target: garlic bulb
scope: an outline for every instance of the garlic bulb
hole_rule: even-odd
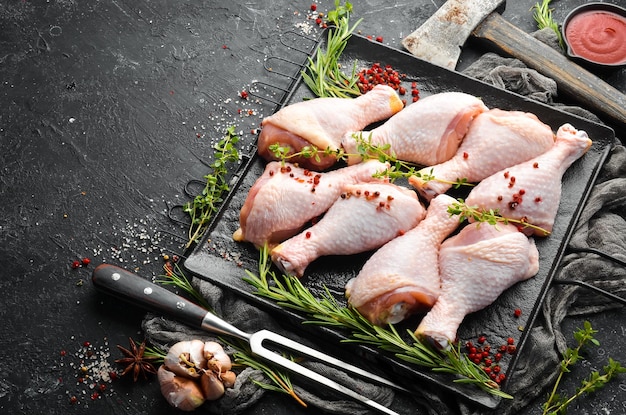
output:
[[[206,366],[206,360],[204,357],[204,342],[198,340],[180,341],[170,348],[164,360],[164,365],[170,370],[181,376],[198,378],[202,375],[201,370]]]
[[[200,406],[207,400],[216,400],[223,396],[226,388],[234,387],[236,374],[230,370],[232,366],[230,358],[218,342],[203,342],[199,340],[178,342],[170,348],[164,360],[164,364],[158,369],[158,377],[162,393],[170,405],[185,411],[190,411]]]

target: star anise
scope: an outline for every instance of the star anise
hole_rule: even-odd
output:
[[[139,375],[142,374],[144,379],[147,379],[147,374],[156,374],[157,370],[152,362],[159,359],[158,357],[144,356],[146,346],[146,342],[145,340],[137,347],[136,343],[129,337],[130,350],[118,345],[117,348],[123,353],[125,357],[114,361],[125,366],[121,375],[124,376],[132,371],[134,383],[138,380]]]

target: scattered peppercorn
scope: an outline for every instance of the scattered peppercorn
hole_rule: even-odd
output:
[[[317,9],[317,5],[314,3],[312,3],[310,7],[311,12],[312,11],[316,11]]]
[[[522,314],[522,310],[519,308],[518,308],[514,310],[514,316],[517,318],[521,316]]]

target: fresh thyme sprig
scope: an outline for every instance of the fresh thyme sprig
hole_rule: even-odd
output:
[[[507,224],[511,223],[523,228],[529,228],[542,233],[546,236],[552,232],[523,220],[506,218],[500,215],[498,211],[493,209],[486,210],[482,210],[475,207],[469,206],[465,203],[463,199],[459,199],[455,202],[448,206],[448,213],[451,215],[458,215],[460,222],[467,220],[471,220],[475,222],[485,222],[491,225],[497,225],[498,223]]]
[[[208,225],[214,213],[216,213],[220,204],[223,200],[223,195],[229,191],[229,186],[227,182],[227,177],[229,164],[237,163],[240,159],[239,149],[236,146],[240,138],[235,134],[235,127],[232,126],[227,129],[225,137],[218,142],[215,146],[214,161],[210,166],[213,171],[205,176],[206,183],[202,192],[191,201],[184,205],[183,210],[190,216],[191,222],[188,232],[188,241],[186,247],[187,249],[202,236]]]
[[[560,364],[560,371],[552,390],[547,400],[543,406],[543,415],[550,415],[565,414],[568,406],[576,399],[585,394],[593,392],[603,387],[616,376],[620,373],[626,373],[626,368],[622,367],[619,362],[609,358],[607,365],[603,367],[603,372],[601,375],[599,371],[593,371],[588,378],[583,380],[581,386],[577,390],[575,394],[568,398],[561,397],[557,393],[561,381],[566,373],[570,372],[570,368],[580,360],[583,348],[591,343],[597,347],[600,343],[593,335],[598,331],[593,329],[589,321],[585,321],[582,329],[578,329],[573,335],[577,343],[576,347],[567,349],[563,354],[563,358]]]
[[[392,325],[387,329],[372,324],[353,308],[341,306],[327,288],[324,295],[320,298],[315,297],[302,283],[297,277],[279,275],[272,271],[267,248],[261,248],[258,275],[248,270],[244,278],[255,290],[255,294],[273,301],[282,307],[292,309],[307,315],[307,324],[315,324],[323,326],[338,327],[351,331],[351,337],[346,341],[370,345],[395,354],[398,358],[417,365],[429,368],[436,372],[453,374],[459,376],[453,381],[463,383],[471,383],[494,395],[506,398],[513,398],[500,390],[498,384],[490,379],[480,367],[472,362],[455,347],[440,351],[436,350],[416,337],[413,333],[407,331],[408,343]]]
[[[539,29],[550,28],[556,33],[560,47],[564,50],[565,48],[563,37],[559,28],[559,24],[555,21],[552,15],[552,10],[554,10],[549,7],[552,0],[542,0],[542,3],[536,3],[533,7],[534,12],[533,15]]]
[[[347,75],[342,71],[339,59],[344,50],[351,35],[362,19],[358,20],[352,27],[349,20],[353,5],[348,2],[341,6],[339,0],[335,0],[336,9],[328,12],[327,16],[328,22],[333,26],[328,29],[327,41],[325,50],[319,49],[313,58],[309,57],[307,66],[302,72],[302,76],[305,83],[317,97],[333,97],[350,98],[362,94],[357,86],[356,61],[353,66],[351,74]]]
[[[334,150],[329,147],[323,150],[318,149],[315,145],[310,145],[303,147],[300,151],[292,153],[291,148],[283,146],[277,143],[270,145],[269,149],[275,157],[283,163],[293,158],[300,157],[310,159],[312,158],[319,162],[322,156],[330,156],[334,157],[338,160],[346,160],[351,156],[356,156],[363,160],[368,160],[375,159],[383,163],[389,163],[391,167],[375,174],[375,177],[381,178],[386,177],[392,182],[402,178],[408,178],[412,176],[419,177],[425,182],[434,181],[451,184],[456,189],[462,186],[474,186],[465,178],[460,178],[454,181],[449,181],[440,179],[433,175],[433,169],[428,172],[421,171],[418,165],[398,159],[391,149],[391,144],[377,145],[372,143],[371,134],[364,138],[362,133],[354,133],[353,138],[357,143],[357,154],[350,154],[341,149]]]

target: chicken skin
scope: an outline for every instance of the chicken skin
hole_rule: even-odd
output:
[[[349,304],[354,307],[373,324],[381,325],[398,323],[410,315],[429,310],[433,305],[439,296],[441,287],[438,258],[440,245],[459,225],[459,218],[448,213],[448,206],[457,200],[444,194],[433,199],[427,210],[426,217],[414,228],[387,243],[375,252],[365,264],[357,276],[349,281],[346,286],[346,294]]]
[[[364,252],[378,248],[394,238],[405,233],[416,226],[425,217],[426,211],[413,190],[389,183],[358,183],[344,186],[341,195],[319,222],[295,236],[276,246],[271,252],[272,261],[286,273],[300,277],[311,262],[323,255],[348,255]]]
[[[549,126],[540,121],[534,114],[517,111],[506,111],[498,109],[492,109],[478,115],[471,124],[468,132],[455,155],[448,161],[420,170],[418,174],[410,177],[409,182],[423,196],[428,200],[450,189],[457,180],[464,179],[471,183],[477,183],[500,170],[528,160],[545,152],[551,148],[554,142],[554,134]],[[435,176],[433,180],[426,179],[431,176]]]
[[[362,160],[357,151],[358,143],[354,136],[370,141],[374,145],[381,147],[389,145],[387,153],[393,154],[400,160],[411,162],[424,166],[429,166],[449,160],[456,152],[466,134],[473,119],[480,113],[488,109],[480,99],[471,95],[459,92],[446,92],[428,96],[407,107],[390,118],[380,126],[370,131],[351,132],[345,135],[342,141],[343,149],[349,154],[348,163],[353,164]]]
[[[423,318],[415,332],[416,336],[424,338],[443,348],[447,348],[450,342],[456,341],[458,328],[466,315],[484,308],[496,300],[501,293],[518,282],[533,277],[539,270],[539,255],[533,239],[518,231],[517,227],[511,224],[491,225],[487,223],[476,223],[467,225],[456,235],[443,242],[439,254],[439,262],[442,284],[441,293],[433,307]]]
[[[375,178],[376,173],[383,172],[388,168],[388,164],[374,160],[328,172],[312,172],[289,163],[271,162],[267,164],[263,174],[259,177],[250,190],[240,212],[240,226],[233,236],[236,241],[249,241],[259,248],[267,244],[270,248],[298,233],[308,221],[315,219],[327,211],[340,195],[344,185],[363,182],[386,182],[388,178]]]
[[[385,85],[378,85],[370,91],[356,98],[318,98],[300,102],[286,106],[270,116],[263,119],[261,132],[258,141],[258,154],[266,160],[277,160],[270,149],[271,145],[276,144],[289,149],[288,154],[300,152],[304,147],[313,145],[319,150],[323,151],[327,149],[334,151],[340,150],[342,136],[347,132],[360,130],[375,122],[384,120],[403,109],[403,104],[394,89]],[[289,161],[298,164],[302,167],[317,170],[327,169],[336,163],[335,155],[322,155],[318,158],[294,157]]]
[[[497,210],[501,216],[511,219],[522,220],[539,228],[527,227],[522,230],[529,235],[546,236],[546,231],[551,233],[561,199],[562,177],[566,170],[588,150],[592,143],[587,134],[581,130],[577,130],[568,123],[559,128],[556,135],[556,141],[551,150],[539,156],[528,161],[500,171],[484,180],[471,191],[465,201],[467,205],[484,211]]]

